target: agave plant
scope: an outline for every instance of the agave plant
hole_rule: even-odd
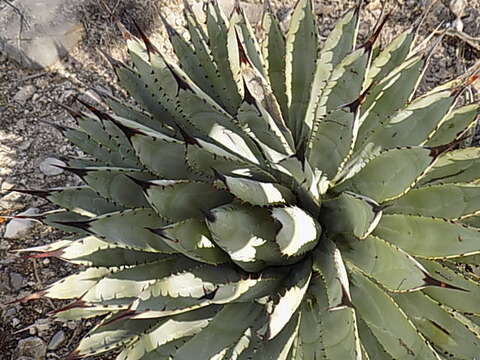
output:
[[[87,268],[21,300],[43,297],[74,300],[54,315],[64,319],[102,317],[69,358],[92,356],[117,348],[117,360],[268,359],[472,359],[480,353],[480,286],[469,265],[480,263],[480,148],[458,148],[479,112],[479,104],[455,105],[461,93],[476,77],[469,74],[414,97],[431,52],[415,48],[416,29],[407,30],[382,49],[375,41],[386,20],[382,20],[364,44],[356,46],[359,6],[344,15],[320,48],[311,0],[298,0],[286,36],[268,5],[263,15],[263,42],[259,42],[238,4],[228,20],[215,0],[204,3],[204,15],[195,15],[186,3],[184,14],[189,36],[188,40],[166,24],[178,62],[162,54],[141,31],[138,39],[123,28],[133,67],[109,58],[122,86],[136,101],[136,106],[105,94],[108,111],[85,104],[85,111],[70,110],[80,128],[55,127],[89,156],[71,160],[65,169],[82,177],[85,186],[23,191],[46,198],[63,209],[38,215],[41,221],[76,234],[72,238],[29,250],[35,257],[54,256]]]

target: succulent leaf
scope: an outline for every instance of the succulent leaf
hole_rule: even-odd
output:
[[[214,208],[229,203],[233,200],[231,195],[227,192],[216,188],[209,184],[199,182],[163,180],[155,180],[157,181],[143,183],[145,195],[148,201],[161,217],[168,219],[174,222],[182,221],[190,218],[202,216],[202,214]]]
[[[470,227],[460,223],[440,218],[433,218],[414,215],[393,214],[389,215],[384,215],[373,234],[401,248],[412,255],[428,258],[445,258],[462,256],[478,252],[477,240],[480,229]],[[408,228],[408,232],[402,230]],[[419,237],[422,241],[418,241]]]
[[[384,151],[369,161],[360,169],[356,167],[350,170],[345,181],[336,187],[336,191],[343,191],[348,190],[368,197],[379,203],[397,198],[408,192],[433,165],[435,158],[435,154],[430,148],[416,147],[407,147],[405,148],[396,148]]]
[[[357,272],[352,272],[351,276],[353,284],[352,289],[352,301],[359,314],[379,342],[393,358],[412,359],[420,358],[425,359],[439,359],[439,355],[425,339],[423,335],[417,331],[415,326],[405,313],[394,300],[393,298],[383,291],[369,279]],[[387,308],[389,317],[383,316]]]
[[[239,199],[252,205],[263,206],[283,204],[291,204],[296,201],[293,193],[286,187],[282,185],[273,183],[261,182],[239,177],[224,176],[220,179],[225,185],[230,193]]]
[[[423,259],[419,260],[431,274],[436,274],[437,278],[446,283],[442,286],[428,287],[422,290],[428,296],[441,303],[460,312],[479,314],[479,305],[480,303],[478,299],[479,295],[478,291],[479,287],[478,281],[471,279],[456,273],[455,269],[451,269],[448,265]]]
[[[273,93],[279,104],[283,118],[288,123],[288,102],[286,92],[285,61],[286,47],[286,40],[279,23],[278,19],[270,7],[267,7],[262,20],[262,27],[266,35],[262,45],[262,54],[265,60],[264,62],[265,70],[268,74],[268,78],[272,88]]]
[[[287,35],[286,42],[285,74],[286,78],[286,91],[289,109],[288,126],[292,132],[297,143],[301,143],[304,135],[304,119],[310,97],[313,75],[315,71],[317,59],[317,29],[315,23],[315,19],[312,12],[313,5],[311,0],[300,0],[294,10]]]
[[[437,184],[413,189],[402,197],[391,202],[384,210],[386,214],[403,214],[427,216],[456,220],[454,219],[466,218],[475,214],[480,211],[480,190],[478,185],[474,184]],[[447,202],[449,206],[445,206]]]
[[[432,168],[419,183],[419,185],[429,185],[447,183],[468,183],[476,181],[480,173],[480,163],[478,156],[480,155],[479,148],[473,147],[469,147],[467,148],[454,150],[442,154]]]
[[[427,285],[427,276],[429,276],[421,264],[401,249],[375,236],[370,236],[362,241],[350,241],[345,247],[342,252],[346,262],[347,267],[354,269],[368,275],[391,292],[404,292],[417,290]]]
[[[229,28],[228,21],[217,2],[209,2],[206,6],[206,26],[209,42],[208,46],[210,50],[213,61],[216,65],[216,72],[222,91],[221,95],[222,103],[230,114],[233,114],[241,100],[242,89],[240,87],[238,75],[238,68],[239,64],[238,57],[238,48],[236,38],[236,33],[233,27]],[[237,72],[234,71],[237,66]],[[237,55],[237,60],[234,56]]]
[[[474,358],[479,351],[480,343],[480,339],[460,322],[454,318],[438,303],[434,300],[420,292],[396,295],[394,299],[402,308],[410,314],[410,318],[415,325],[424,333],[427,338],[438,347],[441,352],[455,358]]]
[[[409,29],[398,36],[381,51],[374,59],[368,73],[365,87],[368,87],[372,83],[378,82],[396,68],[401,66],[411,52],[412,45],[415,38],[414,29]]]
[[[159,229],[152,229],[153,232],[159,234],[164,242],[165,242],[173,249],[192,259],[209,264],[221,264],[228,261],[228,256],[212,242],[211,237],[205,222],[197,218],[190,218],[190,219],[163,227]]]
[[[164,357],[174,354],[176,350],[209,324],[219,309],[213,306],[172,317],[158,322],[156,326],[152,330],[138,336],[117,358],[119,360],[136,360],[145,359],[148,355],[153,358]]]
[[[284,289],[277,295],[273,295],[273,302],[271,308],[268,309],[268,320],[264,327],[259,330],[259,334],[266,339],[270,340],[276,337],[287,324],[299,307],[308,288],[312,276],[310,259],[307,259],[292,268],[293,274],[286,279],[284,285]]]
[[[361,120],[361,124],[358,135],[358,140],[356,144],[356,149],[360,148],[365,144],[366,140],[377,127],[392,116],[408,102],[417,86],[423,70],[425,67],[425,61],[422,57],[416,56],[405,62],[382,80],[378,85],[374,85],[364,104],[365,115]]]
[[[176,252],[165,243],[160,241],[157,236],[149,231],[148,228],[156,228],[168,225],[167,221],[159,217],[153,209],[147,208],[138,208],[105,214],[85,221],[67,222],[58,222],[64,224],[79,228],[114,244],[120,244],[127,247],[139,250],[158,252],[174,253]]]
[[[480,106],[476,104],[469,104],[453,110],[441,124],[430,139],[426,143],[427,146],[437,146],[450,143],[455,140],[473,125],[479,113]]]
[[[263,310],[260,305],[253,303],[239,303],[237,304],[228,304],[218,313],[202,332],[196,335],[178,350],[175,354],[175,358],[179,359],[188,360],[197,357],[204,359],[213,359],[215,355],[228,350],[232,343],[240,339],[243,333],[254,320],[261,315]],[[212,345],[207,347],[202,346],[207,343]]]

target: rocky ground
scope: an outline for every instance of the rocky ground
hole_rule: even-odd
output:
[[[50,165],[52,160],[68,156],[82,156],[81,152],[72,147],[51,127],[44,124],[42,120],[64,125],[74,126],[74,122],[58,103],[76,107],[75,97],[91,103],[101,101],[96,93],[100,90],[123,96],[108,65],[96,50],[100,49],[121,60],[126,60],[125,47],[114,24],[115,19],[122,21],[128,28],[132,28],[132,19],[136,19],[162,50],[169,51],[164,42],[165,34],[157,16],[160,11],[177,28],[182,25],[181,12],[182,2],[177,0],[160,1],[150,0],[108,0],[100,1],[78,1],[72,12],[81,22],[85,30],[85,36],[78,46],[62,61],[47,69],[37,70],[24,70],[0,53],[0,215],[13,215],[23,211],[44,211],[52,208],[45,201],[10,191],[13,187],[42,188],[78,184],[80,180],[73,175],[61,172]],[[42,300],[22,304],[9,302],[39,290],[58,279],[76,271],[75,267],[56,259],[29,259],[16,255],[15,249],[40,245],[62,238],[63,233],[37,224],[20,224],[15,227],[4,222],[0,227],[0,277],[0,358],[5,360],[22,359],[63,359],[95,321],[59,323],[50,319],[47,314],[60,306],[61,302]],[[421,30],[422,37],[430,33],[438,26],[456,28],[463,24],[463,35],[451,30],[440,43],[432,58],[432,64],[421,87],[420,92],[459,75],[480,59],[480,0],[467,1],[459,23],[447,0],[437,2],[429,13]],[[381,12],[382,5],[394,10],[381,39],[383,45],[419,18],[429,1],[411,0],[379,1],[365,1],[361,30],[363,38],[372,29]],[[346,0],[316,0],[321,34],[326,35],[336,21],[355,2]],[[280,17],[287,21],[294,1],[279,1],[273,1]],[[478,92],[473,87],[463,95],[470,99],[479,99]],[[5,4],[0,0],[0,18]]]

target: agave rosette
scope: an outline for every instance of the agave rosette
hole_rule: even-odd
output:
[[[455,106],[460,93],[472,78],[456,79],[415,98],[414,94],[428,63],[428,53],[414,50],[415,29],[407,30],[380,51],[375,42],[384,20],[364,45],[356,46],[359,8],[346,13],[320,48],[311,0],[298,0],[286,36],[267,5],[262,22],[264,41],[258,42],[239,5],[228,20],[215,1],[206,2],[204,18],[196,16],[186,3],[185,14],[189,41],[165,24],[178,61],[170,61],[141,33],[141,40],[124,31],[134,68],[110,59],[121,84],[137,103],[134,107],[115,97],[104,95],[112,111],[106,112],[85,104],[89,111],[73,112],[80,128],[56,127],[90,157],[71,160],[66,168],[83,178],[85,186],[28,192],[44,197],[64,209],[36,216],[40,220],[79,235],[72,239],[32,249],[36,256],[54,256],[88,267],[33,295],[74,301],[55,315],[65,319],[105,317],[81,342],[71,358],[90,356],[120,348],[117,360],[190,359],[472,359],[480,353],[480,288],[476,276],[466,270],[469,264],[479,264],[480,149],[455,147],[474,122],[480,108],[477,104]]]

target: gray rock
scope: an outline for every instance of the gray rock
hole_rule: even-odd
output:
[[[17,360],[35,360],[34,358],[25,356],[20,356],[22,357],[17,358]]]
[[[31,98],[34,93],[35,93],[36,89],[33,85],[27,85],[21,88],[20,88],[18,92],[14,95],[13,100],[21,104],[25,104],[25,102]]]
[[[11,272],[10,275],[10,286],[13,291],[17,291],[19,290],[26,285],[26,279],[20,274],[15,272]]]
[[[54,334],[54,335],[51,339],[47,347],[48,350],[55,350],[57,349],[65,342],[66,338],[64,331],[61,330]]]
[[[19,357],[23,356],[30,357],[36,360],[44,360],[46,355],[47,347],[44,341],[37,337],[29,337],[19,341],[17,347],[17,354]]]
[[[12,219],[6,226],[5,231],[3,235],[5,239],[17,239],[25,234],[34,226],[35,222],[31,220],[25,219]],[[25,211],[18,214],[19,215],[31,215],[36,214],[40,211],[36,208],[30,208]]]
[[[48,176],[52,176],[61,174],[64,170],[54,165],[63,166],[67,166],[65,165],[67,164],[62,161],[55,158],[49,157],[48,157],[40,163],[39,167],[41,172],[46,175]]]
[[[71,12],[65,11],[69,4],[73,4],[77,0],[17,0],[11,2],[15,8],[7,4],[3,7],[0,19],[0,52],[5,53],[24,67],[40,69],[51,65],[64,55],[78,43],[84,31],[83,27],[80,22],[75,19]]]

